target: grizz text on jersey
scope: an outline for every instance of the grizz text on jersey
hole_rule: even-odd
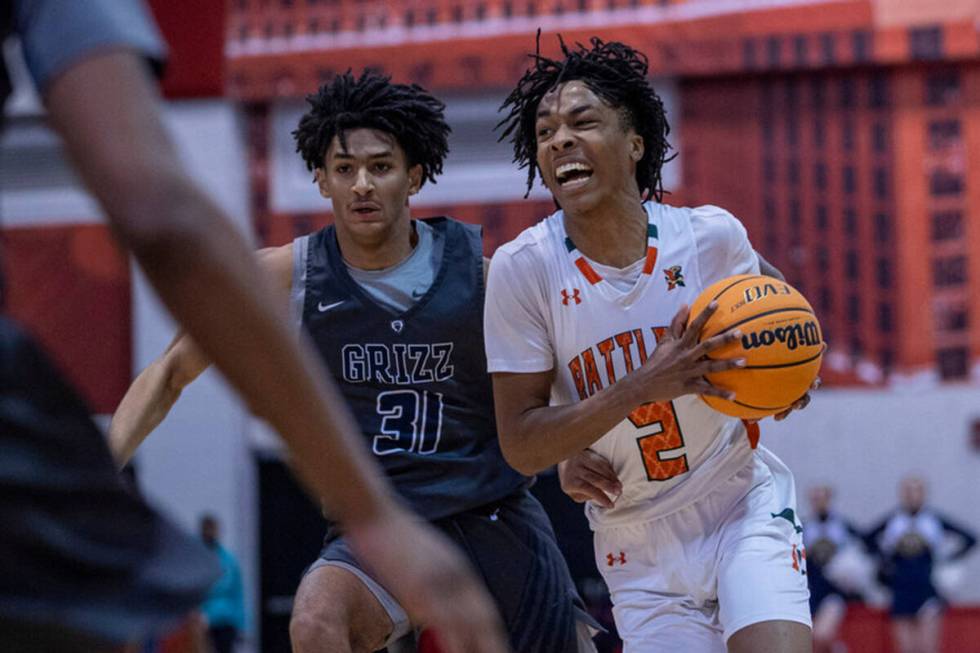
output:
[[[406,385],[415,385],[450,380],[453,376],[454,369],[451,360],[454,345],[451,341],[446,343],[394,344],[385,343],[347,344],[342,348],[343,374],[344,380],[350,383],[376,382],[385,384]]]

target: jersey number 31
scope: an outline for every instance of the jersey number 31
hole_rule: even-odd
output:
[[[408,452],[427,455],[437,451],[441,435],[443,407],[443,397],[442,393],[406,389],[381,392],[377,398],[377,413],[381,417],[380,434],[374,436],[372,450],[377,455],[386,455],[403,452]]]

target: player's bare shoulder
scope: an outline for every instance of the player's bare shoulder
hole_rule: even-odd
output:
[[[289,289],[292,281],[293,259],[293,247],[291,243],[282,246],[259,249],[256,253],[257,261],[260,268],[277,289]]]

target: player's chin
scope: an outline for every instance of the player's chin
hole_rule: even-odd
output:
[[[378,212],[368,215],[357,215],[347,216],[344,221],[348,231],[355,237],[361,239],[373,239],[384,236],[391,228],[391,222],[385,218],[383,213]]]
[[[602,195],[599,191],[599,189],[586,187],[566,189],[556,184],[550,189],[560,207],[567,212],[574,212],[581,213],[588,212],[596,208],[600,204]]]

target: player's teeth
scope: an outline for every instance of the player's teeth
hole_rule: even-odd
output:
[[[591,174],[592,170],[589,166],[581,163],[575,162],[573,163],[563,164],[556,169],[556,176],[560,184],[563,184],[569,181],[568,176],[571,172],[579,171]]]
[[[591,171],[589,167],[583,164],[579,163],[571,163],[560,166],[557,170],[557,175],[564,175],[572,171],[576,170],[587,171],[585,172]]]

